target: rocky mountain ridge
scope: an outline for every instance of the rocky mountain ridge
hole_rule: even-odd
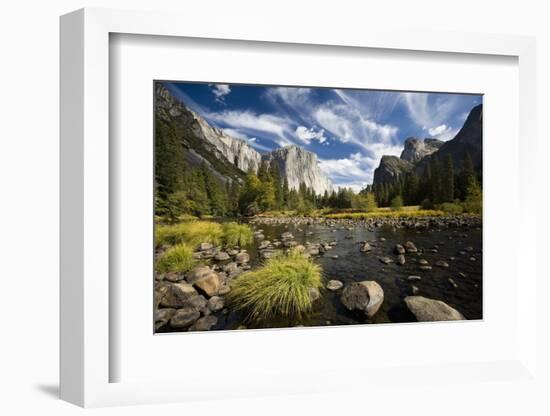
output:
[[[162,83],[158,82],[155,89],[156,114],[175,128],[183,146],[187,151],[187,160],[193,166],[205,163],[211,168],[217,178],[225,182],[229,180],[241,180],[249,170],[257,173],[262,161],[274,161],[278,163],[282,181],[286,177],[290,189],[298,189],[301,183],[312,189],[318,194],[322,194],[326,191],[332,191],[333,187],[330,181],[319,168],[316,154],[297,146],[287,146],[262,154],[249,145],[246,141],[230,136],[222,130],[211,125],[202,117],[188,108],[185,104],[176,98]]]
[[[423,139],[409,138],[405,140],[404,147],[400,157],[386,155],[382,157],[379,165],[374,172],[373,185],[378,185],[384,183],[395,183],[399,177],[413,171],[420,175],[424,173],[426,166],[433,157],[437,157],[442,162],[447,155],[451,155],[456,171],[460,171],[465,153],[470,153],[476,171],[481,172],[482,166],[482,103],[472,109],[460,130],[454,138],[446,142],[430,138]]]

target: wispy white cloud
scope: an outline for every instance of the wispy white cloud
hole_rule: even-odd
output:
[[[316,140],[320,143],[324,143],[327,139],[324,134],[324,129],[316,130],[313,128],[308,128],[301,125],[296,128],[295,133],[298,139],[306,144],[310,144],[312,140]]]
[[[223,102],[226,95],[227,96],[231,91],[229,85],[225,84],[211,84],[210,86],[213,94],[214,94],[216,101],[221,102]]]
[[[337,184],[348,186],[352,184],[355,190],[364,188],[367,184],[372,183],[374,170],[379,164],[380,160],[383,155],[392,155],[399,156],[402,149],[400,145],[389,145],[382,143],[375,143],[370,146],[370,150],[368,154],[360,152],[352,153],[348,157],[339,159],[326,159],[320,160],[319,165],[320,169]]]
[[[271,114],[257,114],[251,111],[243,111],[233,110],[207,114],[207,119],[226,125],[230,128],[242,130],[245,129],[260,132],[270,133],[282,138],[294,131],[291,121],[285,118]]]
[[[410,118],[417,126],[421,127],[425,130],[435,128],[443,124],[456,112],[460,97],[459,95],[443,94],[445,95],[438,95],[426,93],[416,93],[406,92],[400,94],[403,96]]]
[[[440,139],[438,140],[446,141],[450,140],[456,136],[458,130],[450,127],[445,124],[440,125],[432,128],[426,129],[429,133],[430,137]]]

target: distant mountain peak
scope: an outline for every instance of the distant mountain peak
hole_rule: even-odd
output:
[[[445,143],[437,139],[431,138],[427,138],[423,139],[412,137],[410,137],[405,140],[404,144],[404,148],[401,154],[400,158],[408,161],[412,163],[416,163],[425,157],[434,153]]]

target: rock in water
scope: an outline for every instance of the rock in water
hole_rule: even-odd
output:
[[[465,320],[465,318],[460,312],[441,301],[427,298],[420,296],[407,296],[405,299],[405,303],[411,312],[414,314],[418,321],[440,321],[461,320]]]
[[[399,265],[404,265],[406,260],[405,261],[405,256],[403,254],[399,254],[396,258],[396,263]]]
[[[382,288],[376,281],[364,281],[359,283],[355,282],[345,287],[341,297],[341,301],[348,310],[359,310],[364,311],[367,316],[370,317],[374,316],[381,306],[384,299],[384,293]]]
[[[362,252],[367,252],[371,251],[372,248],[371,247],[368,242],[365,242],[362,248],[361,249]]]
[[[217,318],[213,315],[209,315],[201,318],[196,321],[189,329],[189,331],[205,331],[210,330],[213,326],[217,324]]]
[[[394,249],[395,254],[405,254],[405,249],[401,244],[397,244]]]
[[[320,298],[321,296],[319,289],[315,288],[310,288],[308,289],[311,301],[314,302]]]
[[[341,281],[337,280],[330,280],[327,284],[326,288],[331,291],[336,291],[342,288],[343,287],[343,283]]]
[[[410,241],[407,241],[404,245],[404,247],[407,253],[414,253],[418,252],[418,250],[414,243]]]
[[[386,256],[387,257],[379,257],[379,261],[385,264],[389,264],[393,263],[393,260]]]

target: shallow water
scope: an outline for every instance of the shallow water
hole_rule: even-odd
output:
[[[440,300],[457,309],[468,319],[482,319],[482,229],[468,227],[430,230],[396,229],[386,226],[370,231],[366,227],[357,226],[350,230],[343,226],[331,227],[323,225],[255,224],[255,229],[262,229],[266,239],[272,241],[278,239],[284,231],[291,231],[297,243],[337,241],[337,245],[323,255],[313,258],[323,269],[323,276],[326,281],[333,279],[341,280],[345,284],[353,281],[376,280],[384,289],[384,303],[376,315],[369,320],[361,313],[349,312],[340,301],[341,290],[334,292],[325,290],[308,317],[292,322],[270,322],[261,327],[308,326],[317,326],[368,323],[408,322],[416,321],[402,300],[412,293],[412,285],[418,288],[418,295]],[[394,246],[411,240],[422,253],[406,254],[406,265],[382,264],[377,257],[387,256],[395,260]],[[220,314],[218,322],[214,329],[234,329],[244,324],[249,328],[258,326],[243,323],[243,316],[233,311],[225,315]],[[251,256],[251,266],[256,267],[260,262],[255,244],[248,248]],[[416,260],[425,258],[433,268],[428,271],[421,271]],[[360,251],[362,241],[368,241],[372,248],[368,254]],[[444,269],[434,265],[437,260],[446,261],[450,266]],[[410,282],[406,279],[411,275],[421,276],[422,280]],[[468,247],[474,248],[464,254],[458,253]],[[450,277],[457,285],[456,289],[449,281]],[[459,276],[461,271],[466,277]],[[339,259],[332,259],[336,254]],[[436,248],[437,254],[431,251]]]

